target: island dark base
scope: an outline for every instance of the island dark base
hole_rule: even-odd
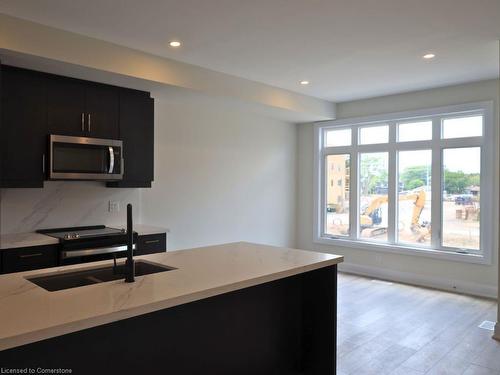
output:
[[[202,374],[206,375],[269,374],[335,374],[336,360],[336,265],[306,273],[178,306],[26,345],[0,352],[0,368],[71,368],[74,374]]]

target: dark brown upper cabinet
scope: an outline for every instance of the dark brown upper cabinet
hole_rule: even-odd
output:
[[[12,188],[35,187],[43,187],[48,163],[48,135],[53,134],[97,138],[122,139],[124,144],[124,177],[122,181],[106,184],[110,187],[150,187],[153,180],[154,146],[154,102],[148,92],[129,89],[50,74],[14,67],[0,65],[0,147],[0,186]]]
[[[46,123],[47,111],[45,99],[45,82],[44,77],[35,72],[3,66],[1,74],[2,79],[1,88],[1,164],[2,174],[1,187],[25,187],[30,188],[43,187],[45,169],[46,147],[46,138],[47,130]]]
[[[62,77],[54,77],[47,80],[47,114],[48,132],[51,134],[79,136],[84,136],[86,128],[85,121],[85,85],[81,82],[77,80],[69,79]]]
[[[123,141],[123,145],[124,159],[125,163],[123,181],[109,182],[106,186],[113,187],[151,187],[151,183],[154,179],[154,101],[148,92],[126,89],[120,89],[120,137]]]
[[[85,105],[87,117],[87,131],[90,137],[97,138],[119,139],[119,89],[113,86],[97,84],[88,84],[86,87],[86,100]]]
[[[47,80],[47,114],[48,129],[50,134],[116,139],[119,137],[119,89],[115,87],[63,77],[54,76]]]

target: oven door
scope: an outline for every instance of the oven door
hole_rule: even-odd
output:
[[[61,248],[59,261],[60,265],[78,264],[111,259],[115,258],[121,258],[126,256],[127,247],[126,242],[126,234],[122,236],[114,236],[106,238],[94,239],[85,239],[64,241]],[[138,237],[137,233],[134,231],[133,242],[133,249],[135,250]]]
[[[93,138],[50,135],[49,144],[49,179],[54,180],[98,180],[111,181],[122,180],[123,176],[123,146],[122,141],[117,140],[99,139]]]
[[[86,263],[117,258],[122,258],[126,257],[127,245],[116,245],[109,247],[100,247],[88,249],[72,250],[62,250],[60,254],[60,265],[66,265],[75,264]],[[133,248],[135,251],[136,246],[134,243]]]

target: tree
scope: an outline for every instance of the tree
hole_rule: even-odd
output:
[[[444,189],[447,193],[452,194],[462,194],[466,193],[466,189],[471,186],[480,184],[480,175],[477,173],[466,174],[462,171],[454,171],[444,170]]]
[[[386,160],[384,156],[376,155],[371,156],[365,156],[361,159],[360,168],[360,190],[363,195],[376,194],[376,187],[387,187],[388,176],[387,169]],[[469,186],[480,186],[480,173],[465,173],[462,171],[452,171],[445,169],[444,174],[444,190],[450,194],[465,194]],[[399,175],[399,179],[403,186],[403,190],[412,190],[423,186],[427,186],[431,184],[431,167],[427,165],[413,166],[405,168]]]
[[[412,190],[425,185],[425,183],[423,180],[419,179],[413,179],[408,182],[404,183],[404,185],[405,189],[410,190]]]
[[[362,195],[375,194],[375,189],[378,187],[386,187],[388,179],[387,164],[387,160],[385,156],[375,154],[371,157],[366,154],[361,158],[360,169],[360,190]]]
[[[430,184],[431,174],[430,166],[423,165],[421,166],[414,166],[408,167],[400,174],[399,178],[403,185],[403,189],[407,190],[411,190],[425,185]]]

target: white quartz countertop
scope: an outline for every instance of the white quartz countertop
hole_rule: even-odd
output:
[[[33,232],[28,233],[22,233],[8,234],[0,235],[0,250],[10,249],[23,247],[27,247],[49,245],[58,244],[59,240],[55,238],[46,235]]]
[[[47,245],[58,244],[59,240],[52,237],[34,232],[30,232],[26,233],[5,234],[0,235],[0,250],[10,249],[24,247],[40,246]],[[145,235],[168,233],[169,229],[161,227],[153,226],[142,224],[134,224],[134,229],[140,236]],[[125,226],[119,225],[110,225],[110,227],[121,229],[126,229]]]
[[[6,349],[159,310],[279,279],[343,262],[343,256],[241,242],[143,256],[135,258],[174,267],[176,270],[136,277],[135,283],[129,283],[119,280],[59,291],[50,292],[28,281],[25,277],[31,277],[91,268],[111,264],[110,260],[106,261],[10,274],[0,276],[0,350]]]

